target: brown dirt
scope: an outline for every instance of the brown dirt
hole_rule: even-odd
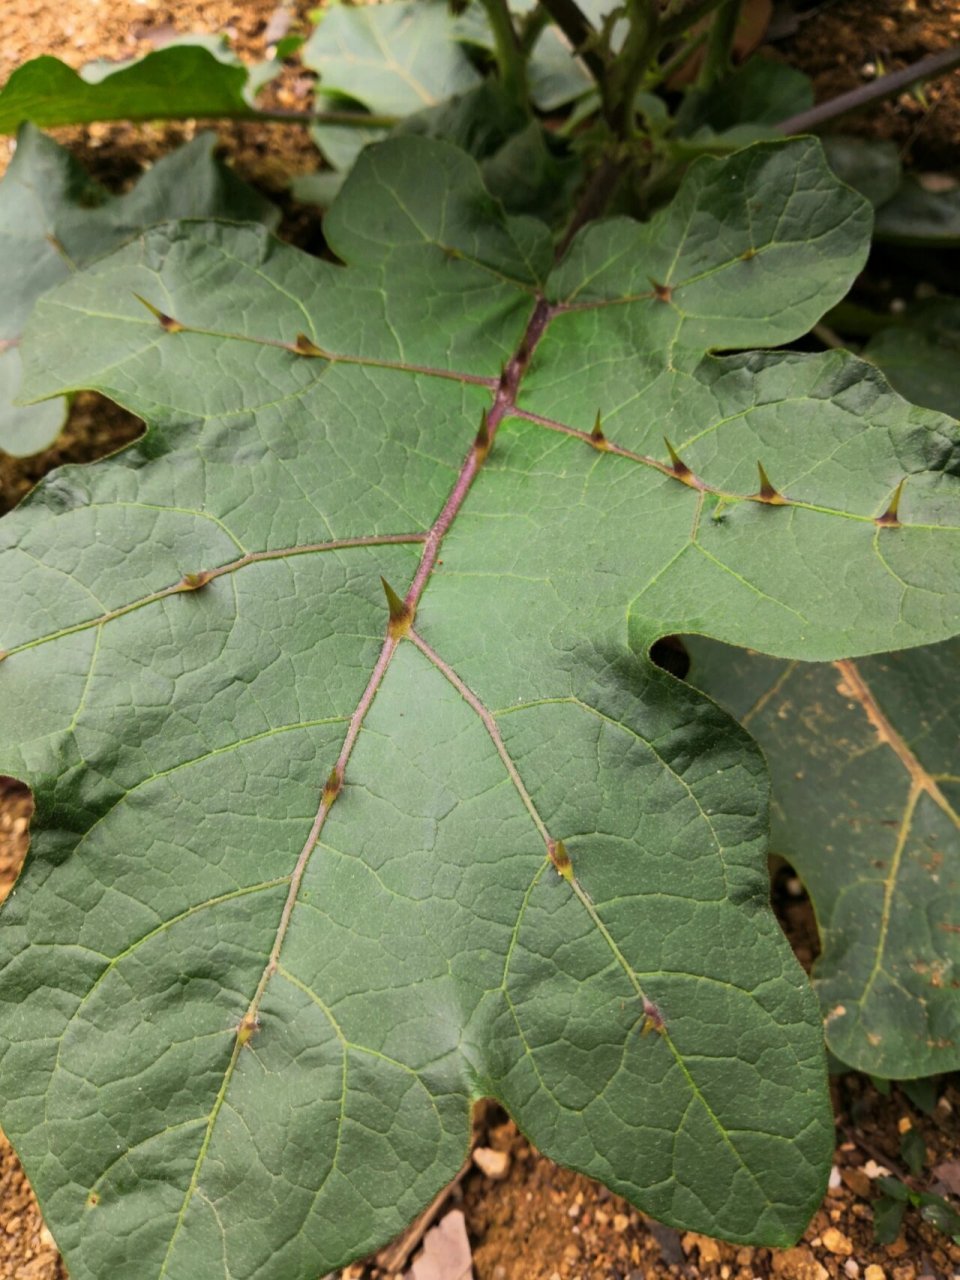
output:
[[[833,1082],[839,1137],[832,1187],[800,1244],[795,1250],[739,1248],[659,1226],[598,1185],[541,1157],[496,1107],[486,1108],[481,1141],[510,1156],[507,1178],[496,1182],[474,1169],[451,1196],[466,1212],[478,1280],[742,1280],[772,1276],[780,1280],[919,1280],[960,1275],[960,1249],[909,1211],[902,1236],[890,1247],[872,1241],[873,1165],[903,1173],[898,1154],[902,1132],[914,1126],[924,1138],[928,1168],[959,1155],[960,1093],[954,1083],[944,1087],[932,1117],[920,1113],[896,1087],[884,1097],[863,1077],[848,1075]],[[264,57],[264,28],[275,7],[271,0],[162,3],[157,0],[95,0],[82,7],[36,6],[36,0],[6,0],[0,25],[0,83],[22,61],[41,52],[54,53],[76,66],[94,57],[122,58],[148,52],[162,31],[230,31],[240,53],[250,59]],[[791,59],[814,77],[818,101],[865,81],[867,63],[888,71],[960,39],[960,11],[953,0],[843,0],[823,7],[786,44]],[[277,198],[284,211],[283,234],[306,247],[319,243],[315,220],[282,194],[289,174],[317,168],[317,155],[298,126],[217,125],[223,148],[242,174]],[[931,167],[956,165],[960,135],[960,75],[926,90],[926,107],[910,94],[842,124],[846,130],[894,138],[913,161]],[[66,433],[49,452],[24,461],[0,457],[0,512],[12,506],[42,474],[63,461],[88,461],[125,444],[142,429],[137,420],[96,395],[77,395]],[[15,1156],[0,1134],[0,1280],[63,1280],[66,1274]],[[194,134],[196,125],[188,123],[165,126],[98,125],[54,132],[100,180],[119,189],[129,184],[145,164]],[[13,884],[26,849],[31,800],[26,788],[0,777],[0,902]],[[808,968],[818,950],[811,907],[785,867],[774,878],[774,905],[797,953]],[[304,107],[310,82],[294,68],[285,73],[273,100],[286,107]],[[374,1260],[345,1269],[341,1280],[374,1280],[391,1275]],[[292,30],[304,29],[308,0],[299,0]],[[11,152],[0,138],[0,172]]]
[[[814,8],[785,47],[792,62],[812,77],[817,103],[867,83],[877,76],[908,66],[927,55],[960,44],[960,7],[955,0],[837,0]],[[861,114],[838,119],[832,130],[890,139],[899,144],[904,162],[926,169],[957,169],[960,154],[960,72],[929,83],[920,94],[910,90]]]

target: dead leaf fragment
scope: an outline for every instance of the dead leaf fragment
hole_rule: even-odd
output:
[[[932,1169],[933,1177],[943,1185],[948,1192],[956,1196],[960,1196],[960,1160],[954,1160],[941,1163]]]

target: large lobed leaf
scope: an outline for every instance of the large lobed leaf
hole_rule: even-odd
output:
[[[15,154],[0,187],[0,292],[4,301],[0,322],[0,448],[14,455],[28,455],[49,446],[62,427],[66,406],[62,398],[25,406],[16,405],[21,383],[20,336],[37,298],[87,263],[122,244],[149,225],[172,218],[188,216],[220,216],[256,220],[273,227],[280,217],[275,205],[246,185],[214,157],[215,135],[206,132],[156,163],[128,193],[114,198],[92,180],[66,150],[29,124],[20,129]]]
[[[19,1149],[74,1277],[313,1277],[389,1237],[458,1169],[467,1142],[470,1100],[495,1095],[542,1150],[597,1177],[662,1219],[716,1235],[785,1244],[799,1234],[822,1193],[833,1146],[817,1005],[767,905],[765,769],[747,735],[709,700],[652,666],[647,648],[664,631],[693,630],[789,657],[818,658],[937,640],[960,630],[957,440],[953,423],[899,400],[871,367],[841,354],[705,356],[708,348],[787,341],[841,296],[865,257],[870,217],[862,200],[831,178],[816,142],[767,145],[692,166],[674,204],[646,226],[621,218],[583,230],[556,270],[544,225],[503,215],[465,155],[442,143],[403,137],[364,154],[327,221],[328,240],[347,268],[309,259],[256,229],[184,221],[153,230],[41,300],[24,349],[35,395],[94,385],[150,422],[145,440],[97,467],[60,470],[0,525],[4,601],[0,769],[30,780],[38,803],[33,849],[0,931],[0,1085],[4,1128]],[[789,501],[777,506],[755,495],[758,456]],[[876,523],[904,472],[910,474],[896,527]],[[665,461],[665,433],[700,480]],[[386,610],[380,575],[407,597]]]
[[[732,709],[757,738],[771,767],[774,801],[772,847],[793,863],[808,886],[817,914],[824,949],[813,974],[824,1012],[828,1045],[842,1061],[877,1076],[904,1079],[956,1070],[960,1064],[960,1002],[957,995],[960,948],[960,783],[957,773],[957,724],[960,707],[956,677],[960,646],[957,641],[868,659],[827,664],[783,663],[700,643],[694,649],[693,681]]]

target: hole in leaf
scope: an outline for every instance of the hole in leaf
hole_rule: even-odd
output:
[[[90,462],[109,454],[143,434],[144,424],[136,417],[97,393],[81,392],[74,397],[64,429],[49,449],[27,457],[14,457],[0,452],[0,514],[13,508],[46,473],[65,463]]]
[[[809,973],[820,952],[820,942],[814,910],[806,888],[791,865],[775,855],[771,857],[771,901],[779,923],[801,965]]]
[[[659,667],[675,677],[682,680],[686,678],[690,668],[690,656],[680,637],[672,635],[657,640],[650,649],[650,659]]]
[[[0,903],[6,898],[16,881],[24,861],[29,845],[29,827],[34,808],[32,793],[28,787],[13,778],[0,775]]]

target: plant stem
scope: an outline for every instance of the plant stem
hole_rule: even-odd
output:
[[[617,136],[624,139],[632,136],[634,124],[633,106],[640,83],[659,46],[659,16],[655,0],[628,0],[626,5],[629,21],[628,32],[623,46],[614,62],[610,75],[611,83],[609,122]]]
[[[776,127],[781,133],[794,134],[811,131],[824,123],[888,97],[895,96],[918,81],[947,73],[960,64],[960,47],[954,47],[926,57],[903,69],[891,73],[867,84],[854,89],[780,122]]]
[[[701,31],[686,41],[657,68],[655,75],[648,83],[649,88],[667,81],[672,77],[705,42],[707,38],[707,31]]]
[[[399,117],[383,114],[371,114],[358,111],[331,111],[321,112],[297,111],[292,109],[272,108],[265,110],[233,115],[224,112],[216,118],[231,118],[258,123],[295,123],[382,129],[394,128],[399,122]],[[166,118],[177,118],[169,114]]]
[[[707,48],[698,82],[700,88],[706,90],[725,77],[732,68],[732,48],[741,9],[741,0],[726,0],[715,13],[709,32]]]
[[[501,82],[505,92],[514,103],[528,112],[529,108],[525,53],[521,46],[506,0],[482,0],[494,38],[494,49]]]
[[[528,13],[522,23],[519,35],[520,46],[525,56],[529,57],[541,34],[550,21],[550,15],[548,11],[542,4],[538,5]]]
[[[628,166],[628,160],[606,156],[589,179],[568,225],[557,246],[556,257],[558,261],[563,257],[577,233],[585,224],[600,216],[616,189]]]
[[[696,0],[675,13],[667,12],[660,24],[660,39],[664,44],[679,38],[727,0]]]

